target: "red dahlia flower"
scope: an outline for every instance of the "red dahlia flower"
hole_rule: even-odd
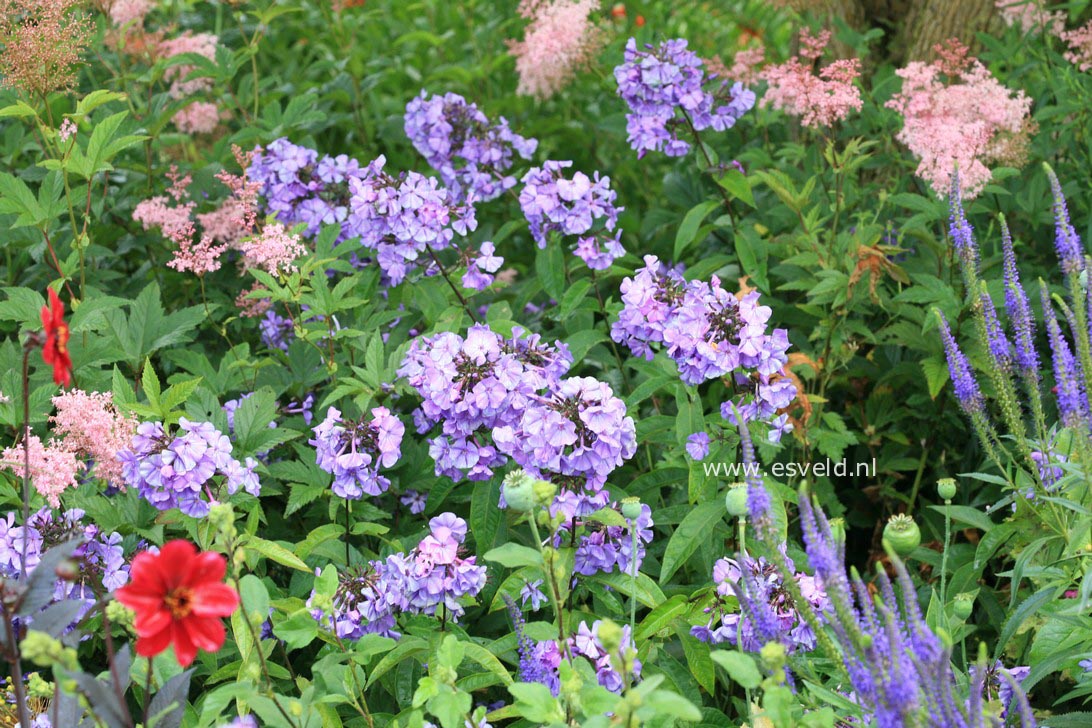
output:
[[[223,581],[226,571],[226,560],[222,555],[212,552],[199,552],[191,542],[177,539],[164,545],[158,555],[147,552],[138,553],[131,564],[130,583],[114,592],[117,600],[135,612],[136,653],[149,658],[162,652],[173,643],[178,661],[183,668],[192,663],[199,649],[210,652],[218,651],[225,641],[225,629],[220,618],[230,616],[240,604],[237,592]]]
[[[72,363],[68,351],[69,329],[64,319],[64,304],[53,289],[48,289],[49,305],[41,308],[41,316],[46,338],[43,349],[43,360],[53,367],[53,377],[55,384],[66,386],[71,385],[71,371]]]

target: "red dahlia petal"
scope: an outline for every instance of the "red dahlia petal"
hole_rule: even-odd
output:
[[[215,652],[221,648],[225,639],[225,627],[219,618],[190,617],[183,621],[183,626],[194,645],[199,649],[209,652]]]
[[[180,665],[185,668],[189,666],[193,661],[197,652],[197,648],[191,639],[183,622],[175,621],[172,626],[172,639],[174,646],[176,656]]]
[[[191,561],[183,583],[188,586],[195,587],[208,582],[222,582],[226,573],[226,559],[220,554],[213,552],[202,552]]]
[[[161,601],[159,608],[155,609],[138,611],[134,623],[134,629],[138,636],[145,637],[166,630],[170,627],[172,621],[172,617],[169,611],[164,608]]]
[[[231,615],[239,605],[239,598],[234,588],[224,583],[206,583],[194,589],[191,605],[193,614],[199,617],[226,617]]]
[[[136,651],[138,655],[146,657],[153,657],[163,652],[168,646],[173,631],[169,628],[154,634],[143,637],[138,637],[136,643]]]

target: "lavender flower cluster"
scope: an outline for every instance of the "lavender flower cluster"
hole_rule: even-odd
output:
[[[633,573],[634,569],[639,569],[645,555],[646,545],[652,541],[653,535],[652,528],[654,524],[651,508],[643,503],[639,516],[625,526],[607,526],[598,521],[577,518],[576,512],[566,514],[564,507],[558,509],[566,515],[554,537],[554,546],[559,547],[569,542],[573,529],[577,529],[574,573],[589,576],[598,573],[610,573],[617,570],[625,574]],[[635,557],[633,547],[633,528],[637,536],[637,548]],[[613,504],[614,511],[620,512],[617,504]]]
[[[575,633],[567,639],[567,647],[573,658],[584,658],[595,668],[598,684],[614,693],[620,693],[625,686],[623,675],[619,672],[615,663],[619,652],[635,649],[629,625],[621,627],[622,635],[619,650],[613,655],[605,648],[599,636],[601,621],[597,620],[589,627],[585,621],[581,621]],[[522,682],[536,682],[547,686],[555,697],[560,693],[559,667],[563,658],[558,642],[554,640],[536,642],[525,634],[523,617],[513,603],[509,601],[509,609],[515,628],[519,658],[520,678]],[[642,672],[641,662],[634,657],[632,678],[639,680]]]
[[[515,153],[524,159],[530,159],[537,147],[537,140],[525,138],[513,132],[504,116],[495,124],[473,103],[454,93],[432,96],[424,91],[407,104],[404,119],[404,131],[414,147],[440,175],[442,181],[456,200],[471,198],[486,201],[494,199],[516,185],[516,178],[509,173]]]
[[[458,479],[487,480],[493,476],[494,469],[507,461],[491,439],[494,429],[516,423],[541,390],[554,387],[573,360],[564,344],[557,342],[552,346],[541,342],[539,335],[523,337],[521,330],[514,330],[512,338],[504,339],[482,323],[471,327],[464,337],[449,331],[413,340],[398,372],[422,397],[422,404],[413,413],[418,433],[423,434],[440,424],[440,434],[430,440],[430,454],[435,462],[436,474]]]
[[[25,525],[15,525],[15,512],[9,512],[5,520],[0,520],[0,579],[21,580],[24,562],[28,575],[37,567],[44,552],[60,544],[78,538],[80,542],[71,558],[78,567],[75,578],[56,578],[53,601],[75,600],[83,603],[70,625],[75,625],[97,601],[101,595],[112,591],[128,582],[129,568],[125,560],[121,535],[115,532],[107,534],[95,525],[85,525],[81,522],[86,512],[77,508],[70,509],[58,518],[47,506],[33,514]]]
[[[630,108],[627,118],[628,141],[641,159],[648,151],[661,151],[669,157],[685,156],[690,150],[691,143],[680,138],[679,131],[688,129],[694,134],[706,129],[725,131],[755,105],[755,94],[738,83],[719,81],[711,92],[704,87],[716,79],[714,75],[705,73],[701,59],[687,48],[686,39],[667,40],[655,47],[648,45],[641,51],[632,37],[626,44],[623,63],[614,69],[618,94]]]
[[[604,270],[626,253],[620,242],[621,229],[616,229],[618,216],[625,208],[615,206],[616,193],[610,188],[610,179],[595,172],[593,179],[578,171],[568,180],[562,171],[572,166],[572,162],[549,160],[540,167],[532,168],[522,179],[524,186],[518,197],[522,211],[529,223],[531,235],[541,249],[546,247],[548,237],[551,233],[579,236],[575,252],[592,270]]]
[[[139,424],[128,448],[120,451],[117,456],[122,464],[123,477],[128,487],[136,488],[141,496],[161,511],[176,508],[193,517],[204,517],[209,513],[210,503],[201,497],[204,490],[212,500],[207,485],[215,475],[222,475],[229,494],[234,494],[241,488],[255,497],[260,494],[260,484],[256,469],[258,462],[249,456],[242,465],[232,455],[232,443],[212,423],[196,423],[182,417],[174,435],[160,422],[147,422]]]
[[[499,451],[509,456],[534,477],[550,480],[551,474],[559,477],[568,492],[581,494],[596,501],[590,508],[597,509],[605,503],[604,487],[608,475],[636,452],[636,432],[634,420],[626,414],[625,402],[614,395],[610,385],[589,377],[574,377],[559,381],[546,395],[532,398],[514,422],[494,428],[493,439]],[[585,515],[588,510],[579,507],[577,515]]]
[[[451,513],[444,513],[430,520],[430,532],[411,552],[392,554],[385,559],[370,562],[366,568],[347,571],[339,576],[339,583],[331,604],[323,605],[313,592],[307,604],[317,622],[328,625],[341,639],[356,639],[365,634],[373,633],[396,638],[400,636],[395,630],[397,614],[404,613],[435,615],[442,607],[445,618],[456,620],[465,612],[461,600],[478,595],[486,582],[486,568],[478,565],[474,556],[464,557],[459,555],[467,533],[467,522]]]
[[[816,645],[816,635],[796,606],[793,595],[785,587],[778,569],[763,558],[744,556],[741,561],[724,557],[714,564],[715,603],[704,611],[711,615],[708,625],[692,627],[690,634],[709,644],[725,643],[742,646],[746,651],[757,652],[766,641],[778,636],[789,650],[812,651]],[[815,577],[800,572],[793,575],[800,593],[816,613],[824,613],[829,607],[829,601],[821,584]],[[729,597],[738,598],[746,608],[731,612],[726,601]],[[783,556],[789,570],[793,570],[792,560]]]
[[[308,442],[315,447],[317,466],[334,476],[332,490],[337,497],[353,500],[361,499],[365,494],[376,496],[386,491],[390,485],[389,479],[379,474],[379,467],[392,468],[401,456],[400,449],[405,427],[385,406],[371,409],[371,419],[345,420],[338,409],[330,407],[324,420],[313,429],[315,437]]]
[[[366,166],[344,155],[319,157],[316,151],[294,144],[282,138],[257,151],[247,171],[248,177],[258,183],[268,210],[287,226],[306,224],[308,235],[315,235],[323,225],[338,224],[342,227],[338,242],[358,237],[363,246],[372,251],[380,267],[393,285],[398,285],[426,250],[439,250],[448,247],[456,233],[463,236],[475,229],[474,196],[469,193],[459,201],[435,179],[413,172],[392,175],[384,170],[385,159],[382,155]],[[283,337],[269,336],[276,341]]]
[[[784,433],[793,429],[786,414],[777,413],[790,405],[798,392],[791,379],[781,376],[788,359],[789,340],[785,329],[768,330],[771,308],[759,304],[759,293],[753,291],[739,298],[724,290],[715,276],[709,281],[687,281],[679,268],[670,268],[651,255],[644,258],[645,265],[621,284],[622,310],[610,333],[614,341],[626,345],[634,355],[651,360],[655,351],[653,345],[663,348],[676,363],[683,381],[690,385],[731,374],[738,390],[744,393],[738,400],[723,403],[720,409],[724,418],[736,424],[736,409],[744,422],[761,421],[772,423],[769,440],[776,443]]]

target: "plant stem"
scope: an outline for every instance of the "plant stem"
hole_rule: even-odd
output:
[[[945,499],[944,519],[945,523],[945,534],[942,554],[941,567],[941,604],[947,606],[946,578],[948,554],[951,537],[951,520],[950,513],[951,499]]]
[[[446,270],[436,254],[430,246],[425,246],[428,252],[433,261],[437,266],[441,274],[455,294],[461,305],[474,323],[478,323],[478,320],[465,298],[457,286],[453,283]]]

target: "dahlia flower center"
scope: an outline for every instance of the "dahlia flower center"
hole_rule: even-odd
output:
[[[177,620],[183,619],[191,613],[193,608],[193,590],[187,587],[179,587],[167,593],[164,599],[167,608],[173,618]]]

